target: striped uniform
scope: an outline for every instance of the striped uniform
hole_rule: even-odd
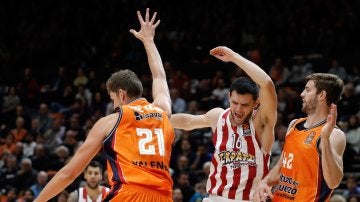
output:
[[[87,191],[86,187],[82,187],[77,190],[78,192],[78,202],[93,202],[91,198],[89,196],[87,192]],[[102,200],[106,195],[106,194],[109,190],[109,188],[102,186],[98,187],[101,189],[101,193],[98,197],[95,202],[101,202]]]
[[[275,196],[273,201],[300,201],[315,202],[329,201],[332,191],[326,184],[322,172],[320,151],[319,153],[320,133],[321,129],[326,121],[325,120],[313,127],[308,129],[303,128],[302,124],[305,122],[306,118],[303,118],[296,121],[289,131],[286,137],[282,155],[283,155],[283,165],[281,168],[281,173],[279,185],[277,186],[277,190],[274,194]]]
[[[171,154],[172,144],[174,140],[174,130],[165,112],[161,109],[154,106],[143,98],[140,98],[120,108],[118,120],[114,128],[103,142],[104,146],[103,148],[107,161],[108,176],[111,189],[105,201],[127,201],[128,197],[133,201],[152,201],[156,200],[171,201],[173,184],[172,179],[169,173],[169,163]],[[159,198],[150,198],[154,196]]]
[[[223,112],[219,118],[216,129],[213,135],[213,141],[215,149],[210,170],[209,178],[207,182],[207,190],[210,195],[224,197],[222,198],[241,200],[251,200],[256,184],[269,172],[269,154],[266,154],[261,148],[255,136],[255,129],[251,118],[250,122],[242,124],[241,126],[231,126],[229,115],[231,110],[229,109]]]

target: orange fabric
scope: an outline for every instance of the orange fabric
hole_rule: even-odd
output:
[[[156,108],[144,99],[140,99],[133,102],[128,105],[122,106],[121,119],[114,133],[110,135],[104,142],[105,145],[104,149],[108,159],[107,163],[109,182],[112,187],[111,192],[115,194],[119,191],[119,194],[129,192],[123,192],[123,188],[129,185],[135,185],[149,189],[153,192],[148,194],[162,193],[162,195],[171,197],[173,183],[169,171],[169,164],[171,153],[172,145],[174,138],[174,130],[165,112],[158,108]],[[135,198],[130,194],[131,198]],[[139,195],[139,197],[146,195]]]
[[[123,187],[117,196],[116,196],[111,200],[109,201],[116,202],[120,201],[123,202],[130,202],[128,201],[135,202],[172,202],[172,196],[167,195],[152,189],[141,186],[127,184],[123,186]]]
[[[16,144],[14,143],[10,145],[1,145],[0,148],[0,155],[1,157],[4,153],[13,154],[14,154],[16,148]]]
[[[10,131],[12,135],[13,133],[14,139],[14,141],[17,142],[22,141],[27,134],[29,132],[25,129],[21,129],[19,130],[15,128],[16,129],[13,129]]]
[[[286,141],[283,150],[283,165],[281,168],[281,173],[280,182],[273,201],[297,201],[301,202],[308,201],[328,201],[332,191],[327,187],[322,175],[320,154],[317,145],[319,141],[321,128],[324,124],[308,130],[299,130],[295,128],[297,124],[304,121],[304,118],[298,120],[290,130],[286,137]]]

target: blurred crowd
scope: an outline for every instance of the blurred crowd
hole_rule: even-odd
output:
[[[313,72],[328,72],[340,76],[345,82],[344,93],[338,105],[338,125],[346,133],[347,145],[344,157],[344,170],[346,174],[338,192],[348,199],[352,196],[359,197],[360,157],[360,66],[358,59],[360,55],[359,42],[359,2],[353,1],[265,1],[211,0],[182,2],[161,0],[135,2],[108,0],[101,3],[91,0],[85,5],[74,2],[27,2],[21,5],[11,1],[2,2],[0,8],[0,22],[5,29],[0,29],[0,194],[10,201],[31,201],[46,183],[71,157],[87,136],[88,131],[98,119],[113,112],[113,107],[105,87],[106,78],[117,69],[130,68],[138,74],[144,85],[144,97],[151,100],[151,78],[148,71],[146,57],[140,45],[127,31],[136,24],[135,11],[147,7],[158,11],[161,24],[155,38],[164,63],[171,94],[173,113],[183,113],[200,114],[216,106],[228,108],[227,94],[230,81],[245,74],[230,64],[223,64],[212,59],[207,52],[217,45],[228,45],[242,53],[265,70],[275,82],[278,98],[278,120],[275,130],[276,140],[273,147],[271,165],[275,162],[281,152],[288,123],[293,119],[302,115],[300,93],[303,88],[305,76]],[[189,131],[176,130],[177,135],[171,161],[171,173],[174,180],[174,201],[196,201],[206,193],[205,186],[213,148],[210,128]],[[65,200],[68,193],[77,188],[82,180],[81,176],[55,200]],[[95,159],[104,164],[101,150]],[[353,183],[346,183],[349,178]]]

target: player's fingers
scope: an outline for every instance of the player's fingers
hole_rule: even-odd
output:
[[[156,18],[157,14],[157,12],[154,12],[154,13],[151,20],[151,24],[153,24]]]
[[[144,23],[143,17],[141,16],[141,12],[139,11],[137,11],[137,16],[140,23]]]
[[[155,29],[160,23],[160,20],[158,20],[154,25]]]
[[[149,22],[149,13],[150,11],[149,10],[151,9],[147,8],[146,11],[145,18],[145,22]]]
[[[138,32],[133,29],[128,30],[131,32],[129,33],[132,33],[136,38],[138,34]]]

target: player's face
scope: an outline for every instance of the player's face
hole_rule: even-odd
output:
[[[255,106],[255,100],[254,100],[252,95],[250,94],[239,94],[235,91],[233,91],[229,96],[231,114],[230,115],[230,119],[233,125],[240,125],[249,120],[250,119]]]
[[[302,102],[302,111],[307,114],[308,114],[315,111],[318,100],[318,96],[314,81],[310,80],[311,81],[308,81],[304,89],[301,94]]]
[[[90,188],[94,188],[98,187],[100,182],[102,179],[102,175],[101,171],[99,167],[93,167],[89,166],[87,170],[85,172],[84,177],[87,183],[87,184]]]

